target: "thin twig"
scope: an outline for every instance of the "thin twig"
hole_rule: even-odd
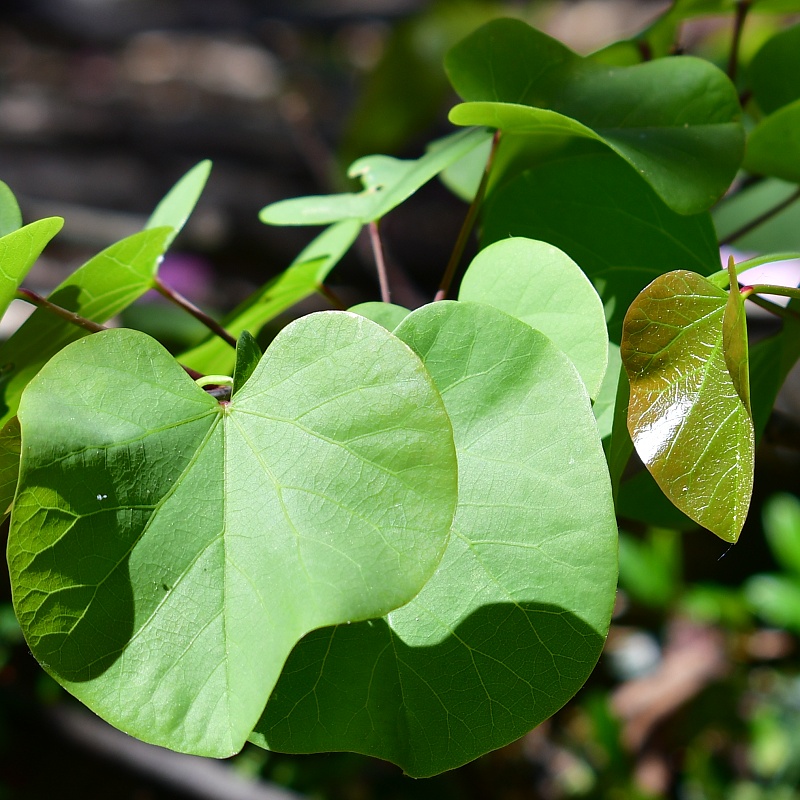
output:
[[[107,327],[85,318],[75,313],[55,304],[33,291],[25,288],[18,288],[16,292],[18,298],[29,302],[59,317],[72,324],[82,328],[92,333],[100,332],[108,329]]]
[[[235,338],[229,333],[216,321],[175,290],[165,285],[156,277],[154,284],[154,288],[163,296],[187,312],[194,317],[209,329],[213,333],[221,338],[228,344],[235,349],[237,343]]]
[[[719,241],[719,245],[727,245],[748,233],[752,230],[782,211],[800,198],[800,188],[788,197],[773,207],[726,236]]]
[[[390,292],[383,250],[378,227],[378,221],[371,221],[368,225],[370,240],[375,260],[380,287],[382,301],[386,303],[391,303]]]
[[[335,309],[340,310],[346,310],[347,308],[346,304],[328,287],[323,283],[318,283],[316,287],[318,292],[328,300]]]
[[[736,10],[731,48],[727,69],[727,73],[732,82],[735,80],[738,67],[739,48],[744,24],[751,5],[751,0],[739,0],[736,5]]]
[[[765,284],[757,284],[742,288],[743,293],[747,288],[754,294],[764,295],[765,294],[783,296],[791,298],[800,299],[800,289],[795,287],[789,287],[777,285]]]
[[[466,215],[444,273],[441,280],[439,288],[434,298],[434,303],[445,299],[449,290],[473,227],[487,187],[489,176],[500,138],[499,129],[494,135],[490,151],[479,186]]]
[[[746,299],[768,312],[781,318],[792,319],[796,321],[800,320],[800,314],[789,309],[774,303],[756,294],[746,295]]]

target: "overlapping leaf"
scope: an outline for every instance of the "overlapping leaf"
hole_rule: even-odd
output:
[[[8,233],[0,238],[0,318],[4,314],[22,281],[46,245],[63,226],[63,219],[58,216],[37,221]]]
[[[757,124],[748,137],[744,167],[752,172],[778,178],[795,183],[800,183],[800,99],[783,106]]]
[[[616,585],[616,529],[605,462],[585,389],[568,359],[545,336],[507,314],[484,304],[447,301],[426,306],[408,315],[395,332],[420,355],[440,390],[453,426],[459,464],[459,502],[448,548],[437,572],[413,601],[382,619],[313,632],[295,648],[252,738],[275,750],[295,752],[352,750],[392,760],[413,776],[426,776],[457,766],[522,735],[568,700],[587,677],[599,654],[608,625]]]
[[[452,110],[451,121],[463,125],[486,125],[529,137],[580,136],[602,141],[631,163],[670,207],[686,215],[706,210],[726,191],[741,162],[745,137],[739,120],[741,112],[736,91],[727,76],[707,61],[690,57],[661,59],[628,67],[611,67],[583,58],[544,34],[516,20],[496,20],[485,25],[450,51],[445,66],[457,93],[468,102]]]
[[[619,343],[623,315],[638,292],[659,275],[680,266],[705,275],[719,270],[718,245],[710,217],[707,213],[691,216],[680,215],[668,208],[656,194],[623,160],[603,149],[595,149],[577,155],[551,160],[525,172],[494,193],[487,203],[484,216],[483,245],[517,235],[547,241],[564,251],[579,265],[593,283],[605,304],[610,340]]]
[[[413,194],[424,184],[492,136],[488,131],[476,129],[458,132],[431,146],[426,154],[417,160],[403,160],[381,155],[366,156],[353,163],[348,171],[349,177],[361,179],[364,189],[359,193],[353,193],[295,198],[271,204],[261,211],[260,218],[264,223],[276,225],[321,225],[346,220],[356,220],[362,224],[379,219]]]
[[[607,366],[608,338],[602,302],[589,280],[577,264],[562,251],[549,243],[520,237],[513,237],[496,242],[485,248],[474,258],[465,274],[460,287],[459,300],[484,302],[520,319],[546,335],[570,358],[581,376],[591,398],[597,396]]]
[[[279,334],[243,388],[222,404],[200,389],[157,342],[136,331],[115,330],[84,338],[57,354],[26,389],[20,409],[23,459],[8,548],[14,607],[33,654],[60,683],[112,724],[143,739],[183,751],[222,757],[238,751],[254,726],[294,643],[312,628],[381,616],[412,598],[432,574],[444,551],[457,499],[457,469],[451,426],[439,395],[417,355],[385,329],[355,314],[323,311],[292,323]]]
[[[17,418],[13,416],[0,430],[0,521],[4,520],[10,511],[10,507],[16,490],[19,468],[19,462],[21,443],[19,423]]]
[[[723,322],[727,294],[697,274],[681,270],[662,275],[642,292],[626,314],[620,353],[629,377],[631,390],[627,424],[637,453],[668,498],[685,514],[727,541],[736,542],[747,515],[752,489],[754,457],[754,425],[727,369],[723,343]]]
[[[388,330],[393,331],[410,312],[410,310],[400,306],[391,303],[379,302],[365,302],[352,307],[349,310],[354,313],[357,313],[380,324]]]
[[[290,266],[232,312],[223,322],[225,329],[234,336],[239,336],[245,330],[256,336],[266,323],[303,299],[315,293],[333,268],[341,259],[356,239],[361,227],[359,221],[345,220],[328,228],[313,240],[297,257]],[[232,369],[234,361],[234,353],[228,344],[215,335],[211,335],[203,342],[179,356],[181,363],[205,373],[225,373]]]
[[[752,59],[748,69],[753,95],[763,111],[769,114],[796,100],[800,100],[800,86],[796,78],[800,68],[800,25],[794,25],[772,36],[759,50]]]
[[[53,303],[100,323],[105,322],[150,289],[167,242],[172,235],[172,228],[163,227],[143,231],[114,244],[91,259],[61,283],[48,297]],[[86,331],[38,308],[9,339],[0,345],[0,363],[8,367],[0,379],[0,425],[16,414],[21,393],[30,380],[52,356],[69,343],[85,335]]]

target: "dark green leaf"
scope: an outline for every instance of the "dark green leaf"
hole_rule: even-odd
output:
[[[233,381],[232,388],[233,393],[238,392],[246,383],[259,363],[263,354],[258,344],[252,335],[247,331],[243,331],[237,340],[235,368],[232,377]]]
[[[8,554],[15,610],[32,652],[54,678],[109,722],[144,740],[183,751],[219,757],[237,752],[254,726],[295,642],[311,629],[383,615],[415,596],[433,573],[445,549],[457,498],[457,469],[451,427],[439,395],[417,355],[383,328],[353,313],[325,312],[302,318],[281,330],[245,386],[228,402],[219,402],[199,388],[157,342],[134,330],[112,330],[81,339],[56,355],[27,387],[20,406],[22,453],[18,493],[12,516]]]
[[[52,217],[37,221],[8,233],[0,238],[0,318],[5,313],[18,288],[46,245],[63,226],[63,219],[59,217]]]
[[[348,171],[349,177],[361,179],[364,189],[359,193],[354,193],[295,198],[278,202],[264,208],[259,215],[263,223],[277,225],[320,225],[346,220],[356,220],[362,224],[379,219],[409,197],[444,169],[490,138],[493,134],[483,129],[456,132],[429,147],[428,153],[416,160],[402,160],[382,155],[365,156],[353,163]]]
[[[696,273],[680,270],[659,277],[642,292],[626,314],[620,352],[629,377],[631,390],[627,424],[637,453],[668,498],[685,514],[727,541],[736,542],[746,517],[752,490],[754,459],[754,436],[752,420],[740,398],[727,369],[723,345],[723,318],[728,295]]]
[[[800,25],[795,25],[773,35],[759,50],[750,62],[748,70],[754,97],[763,111],[768,114],[800,98],[800,85],[797,80],[797,76],[800,72]]]
[[[686,215],[706,210],[726,191],[740,165],[744,148],[744,133],[739,121],[741,113],[736,90],[726,75],[705,60],[689,57],[660,59],[628,67],[610,67],[579,56],[559,42],[517,20],[504,19],[488,23],[450,51],[446,59],[446,69],[459,95],[469,102],[452,110],[451,121],[463,125],[486,125],[529,137],[580,136],[601,140],[627,160],[647,180],[670,207]]]
[[[659,275],[681,266],[706,275],[720,269],[717,241],[709,215],[682,216],[670,210],[648,185],[619,157],[603,149],[550,161],[525,172],[495,192],[486,205],[482,245],[512,236],[520,236],[547,241],[566,252],[590,278],[605,305],[610,339],[618,343],[624,314],[638,292]]]
[[[412,602],[380,620],[314,632],[296,646],[254,735],[254,741],[274,749],[293,752],[352,750],[389,759],[414,776],[425,776],[455,767],[521,736],[567,701],[588,676],[600,652],[612,609],[616,579],[616,529],[607,474],[586,391],[566,356],[542,334],[498,310],[482,304],[446,301],[419,308],[405,319],[396,332],[421,356],[440,390],[453,425],[459,467],[459,502],[448,548],[437,572]]]
[[[353,220],[345,220],[325,230],[308,245],[285,271],[270,281],[231,313],[223,322],[225,328],[232,336],[238,336],[245,329],[257,336],[265,324],[303,299],[313,294],[354,242],[361,228],[361,224]],[[215,335],[211,335],[202,343],[178,356],[181,363],[205,373],[227,373],[233,368],[235,355],[228,344]]]
[[[608,354],[608,338],[602,302],[591,283],[575,262],[561,250],[549,243],[520,237],[514,237],[498,241],[481,250],[467,269],[460,287],[459,300],[483,302],[508,313],[548,336],[572,361],[582,378],[591,398],[596,397],[606,370]]]
[[[749,171],[759,174],[775,177],[794,183],[800,183],[800,99],[782,107],[761,121],[751,132],[748,138],[744,167]]]
[[[143,231],[114,244],[91,259],[60,284],[48,297],[52,302],[98,323],[104,323],[150,289],[164,250],[172,234],[172,228],[157,228]],[[85,335],[88,331],[77,327],[38,308],[9,339],[0,345],[0,365],[11,365],[0,377],[0,425],[16,414],[21,393],[29,381],[54,354],[69,343]]]
[[[0,430],[0,522],[4,519],[10,511],[10,506],[13,500],[16,489],[19,470],[20,448],[20,429],[17,417],[12,417]]]

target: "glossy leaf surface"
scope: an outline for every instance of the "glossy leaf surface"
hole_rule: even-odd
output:
[[[172,234],[172,228],[163,227],[143,231],[114,244],[91,259],[61,283],[47,298],[54,303],[98,323],[106,322],[151,288],[161,257]],[[0,345],[0,364],[10,364],[10,368],[0,377],[0,425],[16,414],[21,393],[29,381],[49,359],[63,347],[88,333],[42,309],[37,309],[9,339]]]
[[[326,312],[302,318],[281,331],[244,387],[225,405],[201,390],[160,345],[139,331],[113,330],[82,339],[55,356],[29,385],[20,407],[22,460],[8,553],[15,610],[33,654],[60,683],[113,725],[145,740],[187,752],[221,757],[238,751],[255,724],[294,643],[312,628],[380,616],[413,598],[435,569],[445,548],[457,498],[457,469],[451,427],[440,398],[418,356],[385,329],[352,313]]]
[[[440,390],[453,426],[459,465],[459,502],[447,551],[435,575],[409,604],[378,620],[313,632],[295,648],[254,735],[254,741],[276,750],[294,752],[352,750],[389,759],[414,776],[424,776],[455,767],[524,734],[568,700],[588,676],[600,652],[609,621],[616,585],[616,529],[605,462],[585,389],[568,359],[542,334],[498,310],[482,304],[447,301],[427,305],[409,315],[396,331],[421,357]]]
[[[59,217],[52,217],[37,221],[8,233],[0,238],[0,318],[5,313],[19,286],[48,242],[56,235],[63,225],[63,219]]]
[[[252,335],[247,331],[243,331],[237,341],[235,366],[232,377],[232,392],[238,392],[250,378],[261,359],[263,354],[258,344]]]
[[[623,160],[605,150],[596,150],[574,156],[552,160],[526,171],[495,192],[488,200],[484,215],[483,245],[512,236],[520,236],[547,241],[564,251],[579,265],[593,283],[605,306],[611,340],[619,343],[623,315],[640,290],[658,276],[679,266],[703,274],[719,271],[718,245],[709,214],[686,216],[673,212]]]
[[[608,339],[603,305],[592,284],[574,261],[562,251],[549,243],[518,237],[513,237],[496,242],[481,250],[471,263],[464,276],[459,293],[459,300],[487,303],[519,319],[548,336],[572,361],[582,378],[591,398],[597,396],[607,365]]]
[[[427,153],[417,160],[402,160],[382,155],[365,156],[353,163],[348,171],[349,177],[360,179],[364,187],[361,192],[289,199],[272,204],[261,211],[260,219],[267,224],[280,225],[321,225],[349,219],[365,223],[379,219],[414,193],[443,170],[493,136],[483,129],[457,132],[430,147]]]
[[[684,270],[665,274],[648,286],[631,306],[625,318],[621,354],[631,385],[628,426],[637,453],[668,498],[684,513],[725,540],[736,542],[748,511],[752,489],[754,458],[753,423],[731,379],[723,350],[723,318],[726,306],[726,293],[698,275]]]
[[[747,149],[744,166],[748,170],[755,173],[774,177],[794,183],[800,182],[800,99],[782,107],[764,119],[753,129],[748,138]]]
[[[361,228],[360,222],[347,220],[332,226],[321,233],[303,250],[286,270],[271,280],[259,291],[233,311],[223,322],[225,329],[232,335],[237,337],[246,329],[256,337],[265,324],[303,299],[315,293],[321,284],[354,242]],[[228,373],[233,367],[235,356],[230,346],[217,336],[211,335],[204,342],[178,356],[181,363],[205,373]]]
[[[726,191],[740,164],[744,146],[744,134],[739,119],[741,112],[735,88],[725,74],[706,61],[691,57],[660,59],[628,67],[610,67],[581,57],[557,41],[519,21],[506,19],[490,22],[449,51],[445,67],[457,92],[468,103],[451,111],[451,121],[464,125],[486,125],[533,136],[558,134],[598,138],[631,163],[672,209],[687,214],[706,210]]]

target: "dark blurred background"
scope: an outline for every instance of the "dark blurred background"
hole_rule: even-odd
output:
[[[346,167],[358,156],[376,152],[418,158],[427,142],[451,131],[446,112],[455,101],[440,64],[447,48],[491,17],[518,15],[585,53],[637,31],[669,3],[659,1],[581,0],[574,2],[510,2],[471,0],[296,0],[289,2],[230,0],[5,0],[0,6],[0,176],[18,196],[25,220],[61,215],[67,222],[25,284],[45,292],[95,252],[140,228],[158,200],[187,169],[205,157],[215,163],[206,191],[163,268],[164,279],[211,313],[221,315],[286,266],[317,231],[263,226],[257,216],[260,207],[282,198],[346,189]],[[800,582],[793,560],[773,542],[788,530],[800,565],[800,514],[797,452],[781,440],[762,445],[753,512],[740,544],[731,550],[706,532],[649,528],[625,519],[621,536],[621,592],[608,646],[592,679],[564,711],[513,745],[439,778],[413,782],[384,762],[348,754],[290,757],[250,748],[225,764],[176,756],[117,735],[66,696],[37,666],[19,638],[4,577],[0,607],[0,799],[69,798],[276,800],[298,796],[341,800],[381,798],[680,798],[684,800],[793,800],[800,797]],[[435,181],[387,217],[382,226],[397,302],[413,307],[431,299],[466,208]],[[334,271],[330,284],[349,303],[378,298],[368,243],[364,242]],[[153,300],[139,304],[124,321],[184,346],[200,333],[190,324],[175,328],[168,309]],[[683,32],[686,48],[713,56],[730,19],[701,19]],[[24,317],[26,306],[16,300],[0,331],[5,337]],[[781,400],[790,417],[798,408],[790,395]],[[326,306],[320,297],[299,310]]]

